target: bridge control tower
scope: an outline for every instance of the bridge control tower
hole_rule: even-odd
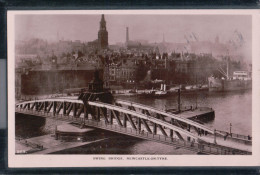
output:
[[[100,101],[100,102],[112,104],[114,100],[113,96],[109,91],[109,90],[104,88],[103,85],[104,83],[102,79],[100,79],[99,74],[100,73],[96,70],[94,73],[94,77],[92,81],[89,83],[88,90],[81,92],[78,98],[80,100],[82,100],[85,105],[87,101]]]

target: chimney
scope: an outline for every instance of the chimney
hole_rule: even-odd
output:
[[[126,43],[128,46],[129,38],[129,31],[127,26],[126,28]]]

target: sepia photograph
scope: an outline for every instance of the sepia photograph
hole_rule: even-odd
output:
[[[13,118],[8,123],[12,128],[12,150],[14,156],[37,155],[62,156],[67,155],[92,156],[91,161],[169,160],[167,156],[178,155],[203,156],[205,161],[208,155],[235,156],[251,157],[254,153],[252,148],[253,136],[252,97],[253,17],[249,14],[234,14],[144,13],[108,13],[104,11],[98,11],[94,13],[20,13],[12,15],[12,57],[7,58],[10,66],[10,59],[13,66],[7,68],[14,73],[13,79],[8,78],[14,85],[12,111]]]

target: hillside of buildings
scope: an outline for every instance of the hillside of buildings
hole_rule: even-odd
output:
[[[201,53],[197,54],[192,52],[184,51],[178,52],[174,48],[170,53],[165,48],[174,46],[174,44],[165,43],[157,44],[140,44],[133,43],[127,47],[123,45],[111,45],[109,48],[101,50],[97,49],[93,43],[86,43],[78,41],[66,41],[50,42],[39,39],[32,39],[30,40],[16,43],[16,68],[27,68],[31,70],[38,69],[48,70],[53,69],[61,70],[74,69],[78,70],[103,68],[107,73],[105,79],[114,85],[137,84],[148,83],[157,80],[163,80],[170,84],[183,84],[202,83],[206,83],[208,77],[212,75],[221,77],[222,75],[218,69],[226,70],[227,61],[229,60],[229,72],[231,75],[234,70],[248,70],[249,68],[247,63],[241,58],[237,58],[236,55],[221,55],[215,56],[211,53]],[[224,47],[220,43],[219,48]],[[181,48],[179,43],[178,47]]]

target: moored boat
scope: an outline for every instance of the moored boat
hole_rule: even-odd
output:
[[[236,71],[233,73],[233,77],[229,78],[230,77],[225,78],[221,78],[209,77],[208,80],[209,91],[227,91],[244,90],[251,89],[252,87],[252,80],[247,71]]]
[[[141,96],[146,97],[164,97],[168,95],[168,92],[166,90],[166,84],[161,84],[161,88],[160,90],[156,89],[153,89],[148,92],[144,92],[140,94]]]

